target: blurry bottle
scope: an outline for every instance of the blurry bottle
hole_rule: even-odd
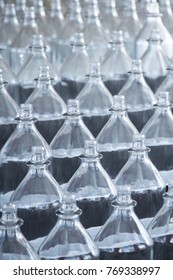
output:
[[[4,9],[5,13],[3,20],[1,23],[0,34],[0,47],[3,51],[2,50],[2,55],[5,61],[10,65],[10,47],[12,43],[17,35],[20,29],[20,28],[16,14],[15,7],[15,5],[13,4],[6,4]]]
[[[24,64],[29,58],[31,54],[31,48],[30,48],[33,42],[33,35],[37,35],[41,34],[41,31],[36,20],[35,15],[35,11],[34,7],[26,7],[24,16],[24,20],[21,28],[20,31],[12,43],[10,51],[11,59],[11,67],[17,75]],[[42,38],[44,43],[46,55],[50,58],[50,47],[46,38],[44,34],[42,34]]]
[[[107,35],[100,21],[99,16],[99,9],[97,0],[88,0],[87,2],[86,11],[84,32],[84,36],[87,47],[87,51],[91,62],[102,62],[105,56],[108,46],[108,42],[109,40]]]
[[[148,218],[153,218],[162,205],[163,201],[162,195],[165,190],[165,185],[158,171],[154,165],[148,157],[148,153],[150,149],[145,146],[144,143],[145,138],[144,135],[135,134],[134,136],[132,148],[129,150],[130,156],[128,160],[124,166],[115,178],[114,182],[115,186],[120,188],[126,185],[131,185],[132,197],[137,203],[137,206],[135,211],[137,216],[141,219]]]
[[[170,0],[159,0],[159,3],[160,11],[162,15],[162,20],[165,26],[170,33],[172,36],[173,34],[173,26],[172,28],[173,22],[173,12],[171,7],[171,3]]]
[[[39,257],[30,244],[25,238],[21,232],[20,228],[23,223],[23,221],[17,217],[15,205],[11,204],[6,204],[2,210],[2,215],[0,221],[0,260],[39,260]]]
[[[86,75],[88,75],[89,71],[89,65],[90,67],[89,58],[86,49],[85,41],[84,40],[83,33],[76,33],[74,37],[72,52],[70,53],[68,57],[65,61],[60,70],[61,82],[61,90],[60,88],[61,96],[65,102],[66,100],[76,98],[79,93],[87,82],[87,78]]]
[[[2,183],[1,188],[1,193],[2,203],[9,200],[12,193],[17,187],[28,171],[28,167],[26,166],[26,162],[30,161],[31,158],[32,146],[43,146],[45,149],[47,158],[51,158],[51,149],[47,143],[41,135],[36,128],[34,124],[35,120],[32,114],[32,104],[21,104],[19,113],[19,117],[15,119],[18,120],[17,127],[6,142],[2,148],[0,154],[0,160],[1,164],[0,169],[0,179]]]
[[[165,54],[162,48],[161,42],[161,38],[158,29],[153,29],[150,36],[149,41],[149,45],[147,49],[141,58],[143,67],[144,75],[146,81],[154,93],[155,93],[158,88],[166,77],[166,71],[168,63],[168,59]]]
[[[171,110],[171,105],[169,101],[169,92],[159,92],[158,97],[157,106],[153,115],[144,127],[141,133],[145,134],[146,141],[146,145],[150,147],[151,149],[150,157],[152,161],[158,170],[162,171],[164,180],[168,184],[172,180],[173,168],[173,132],[172,128],[173,124],[173,116]]]
[[[108,121],[102,129],[98,135],[97,138],[99,149],[103,156],[102,160],[102,164],[104,168],[107,172],[111,178],[116,178],[115,177],[124,165],[128,159],[129,155],[128,150],[132,145],[133,134],[138,133],[138,131],[130,120],[127,113],[127,109],[125,105],[125,101],[124,96],[114,96],[114,102],[113,106],[111,110],[111,115]]]
[[[0,67],[0,102],[1,106],[0,115],[0,129],[1,133],[0,134],[0,149],[1,149],[8,139],[12,133],[15,128],[16,125],[15,118],[19,110],[19,107],[9,94],[6,88],[6,84],[7,84],[4,80],[3,75],[3,71]]]
[[[55,88],[59,82],[59,78],[56,71],[53,66],[48,59],[45,53],[45,49],[42,35],[33,35],[33,41],[31,49],[31,53],[29,57],[24,64],[20,70],[18,74],[18,77],[20,85],[19,97],[18,100],[19,104],[25,102],[27,98],[28,98],[35,87],[35,81],[34,81],[37,77],[39,72],[40,66],[49,66],[50,74],[50,75],[54,80]]]
[[[24,18],[25,11],[26,7],[26,0],[16,0],[15,3],[15,7],[16,13],[18,20],[19,24],[22,25]]]
[[[56,210],[60,205],[62,194],[61,190],[58,184],[52,176],[48,170],[48,166],[50,163],[47,159],[44,147],[40,146],[33,146],[32,149],[31,161],[27,163],[29,169],[26,175],[15,191],[13,193],[10,199],[10,201],[16,205],[17,209],[18,216],[24,220],[24,224],[21,228],[22,232],[27,239],[28,240],[33,240],[42,237],[46,236],[54,226],[57,220],[55,213]]]
[[[120,96],[124,96],[125,97],[125,101],[129,114],[129,116],[132,121],[138,130],[140,131],[149,119],[153,113],[154,111],[153,105],[157,102],[155,97],[152,91],[145,81],[142,70],[141,60],[133,60],[132,63],[131,72],[129,78],[124,86],[119,93]]]
[[[111,179],[102,166],[100,160],[102,156],[98,153],[97,148],[97,142],[94,140],[85,140],[85,148],[84,155],[81,156],[81,164],[77,170],[67,184],[66,183],[65,189],[67,192],[74,193],[76,196],[77,204],[82,211],[82,214],[80,218],[82,225],[86,228],[94,227],[103,225],[110,215],[112,211],[111,202],[116,194],[116,189],[113,184]]]
[[[59,70],[68,56],[71,50],[71,43],[73,42],[75,34],[82,31],[83,29],[83,20],[81,14],[81,10],[80,1],[78,0],[70,0],[68,6],[67,19],[65,24],[61,31],[60,36],[57,42],[57,47],[55,44],[56,54],[56,58],[54,62],[53,63],[57,70]]]
[[[136,215],[134,211],[134,207],[136,206],[136,202],[131,198],[131,194],[130,187],[126,186],[121,186],[118,190],[118,194],[116,199],[113,203],[114,210],[110,218],[106,222],[100,230],[97,235],[94,239],[100,251],[99,259],[104,260],[152,260],[153,256],[153,242],[151,237],[145,228]]]
[[[170,60],[169,64],[168,65],[166,77],[158,88],[156,92],[156,96],[158,96],[159,92],[168,91],[169,93],[169,100],[172,106],[173,104],[173,56]]]
[[[142,27],[142,25],[139,19],[136,8],[136,1],[134,0],[129,0],[125,2],[124,6],[124,10],[123,12],[124,14],[119,25],[118,24],[117,29],[122,31],[124,36],[124,41],[126,50],[129,55],[133,58],[135,58],[135,40],[137,35],[141,29]]]
[[[172,231],[173,206],[173,190],[172,183],[168,189],[168,192],[164,193],[163,197],[164,201],[163,205],[151,222],[148,227],[148,230],[153,239],[154,243],[154,260],[173,260],[173,245],[172,240],[173,236]]]
[[[41,245],[38,251],[39,255],[42,260],[94,260],[98,259],[99,252],[97,247],[92,239],[88,233],[81,224],[79,220],[79,215],[80,217],[82,211],[77,207],[74,196],[66,193],[63,197],[61,208],[57,212],[58,220],[55,226],[49,234],[45,239]]]
[[[4,0],[0,0],[0,14],[2,18],[4,16],[5,4]]]
[[[116,95],[121,89],[126,82],[128,78],[128,72],[130,71],[131,67],[131,59],[127,53],[124,44],[122,35],[122,31],[112,31],[111,41],[110,43],[111,47],[107,52],[105,56],[105,58],[101,65],[101,73],[103,76],[103,80],[106,86],[111,93],[112,95]]]
[[[53,139],[50,145],[52,152],[53,159],[52,160],[52,173],[55,178],[59,184],[67,183],[79,166],[80,162],[79,156],[84,153],[84,144],[85,140],[95,139],[83,122],[81,113],[79,107],[79,100],[73,100],[68,100],[67,105],[67,112],[64,124],[62,126]]]
[[[44,1],[42,0],[32,0],[33,3],[32,3],[35,9],[36,13],[36,17],[38,21],[38,24],[42,32],[43,34],[44,32],[44,28],[46,25],[46,23],[47,19],[44,5]]]
[[[59,95],[52,86],[53,80],[50,76],[49,66],[40,66],[39,75],[38,75],[36,87],[24,104],[32,104],[33,108],[33,115],[37,120],[36,126],[42,135],[49,144],[53,138],[62,125],[64,121],[63,115],[67,110],[66,105]]]
[[[111,38],[112,30],[116,30],[116,28],[120,22],[120,19],[117,12],[116,8],[116,4],[115,0],[109,0],[105,1],[103,0],[101,4],[102,6],[101,21],[102,25],[105,30],[108,37]],[[99,2],[101,2],[100,0]]]
[[[80,105],[80,109],[81,111],[84,115],[84,121],[87,126],[94,136],[96,137],[105,124],[109,118],[110,117],[110,113],[109,109],[112,108],[113,103],[113,99],[111,94],[106,87],[103,82],[101,78],[100,68],[100,64],[98,63],[91,63],[90,68],[89,78],[88,81],[77,97],[79,101]]]
[[[172,56],[173,48],[173,40],[170,34],[164,25],[162,21],[161,16],[159,9],[159,5],[156,0],[152,0],[147,2],[147,17],[143,26],[136,38],[136,58],[141,58],[144,53],[147,49],[148,47],[148,43],[147,41],[150,36],[153,29],[158,29],[160,34],[161,40],[163,41],[162,44],[164,51],[169,58],[173,57]]]

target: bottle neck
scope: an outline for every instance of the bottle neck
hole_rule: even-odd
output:
[[[52,80],[50,79],[44,81],[40,81],[39,78],[37,81],[36,88],[47,89],[52,89],[53,88],[52,85]],[[45,92],[46,95],[48,92]]]
[[[142,150],[136,151],[138,150],[134,151],[136,150],[131,151],[133,150],[128,151],[130,152],[130,159],[134,160],[138,160],[143,161],[146,159],[148,159],[148,152],[151,150],[148,148],[145,149],[147,150]]]

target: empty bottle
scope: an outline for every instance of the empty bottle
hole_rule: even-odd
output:
[[[111,47],[109,48],[101,65],[101,73],[103,76],[103,80],[106,86],[111,93],[112,95],[116,95],[119,92],[126,82],[128,78],[128,72],[130,71],[131,67],[131,59],[127,53],[125,48],[123,39],[122,35],[122,31],[112,31],[112,33],[110,45]]]
[[[79,215],[80,217],[82,211],[77,207],[74,196],[69,194],[64,194],[62,203],[61,207],[57,212],[58,220],[55,226],[48,235],[43,242],[40,247],[38,251],[39,255],[42,260],[94,260],[98,259],[99,252],[97,247],[92,239],[88,233],[81,224],[79,220]]]
[[[118,189],[118,194],[116,200],[112,203],[114,210],[111,216],[101,228],[97,235],[94,239],[100,251],[99,259],[104,260],[152,260],[153,256],[153,242],[151,237],[140,221],[136,215],[134,211],[134,207],[136,206],[136,202],[131,198],[131,192],[129,186],[125,185]]]
[[[105,124],[109,118],[110,117],[110,113],[109,109],[112,108],[113,103],[113,99],[111,94],[104,84],[101,78],[100,68],[100,64],[98,63],[91,63],[90,68],[89,78],[88,81],[77,97],[79,101],[80,105],[80,109],[81,111],[84,115],[84,121],[87,126],[94,136],[96,137]]]
[[[49,66],[50,74],[51,76],[54,80],[55,88],[59,82],[59,78],[56,71],[53,66],[48,59],[45,53],[44,48],[43,38],[42,35],[33,35],[33,43],[31,49],[31,53],[29,57],[24,64],[20,70],[18,74],[19,84],[20,82],[20,88],[18,100],[19,104],[24,103],[30,95],[32,91],[33,91],[35,87],[35,83],[34,79],[36,79],[38,75],[40,66]]]
[[[40,66],[39,73],[37,80],[36,88],[34,90],[26,101],[25,104],[32,104],[33,108],[33,115],[37,120],[36,126],[42,135],[49,144],[53,138],[62,125],[64,121],[63,115],[67,110],[66,105],[59,95],[52,86],[53,80],[50,76],[49,66]]]
[[[161,42],[161,38],[158,29],[153,29],[150,36],[149,41],[149,45],[146,51],[141,58],[143,67],[144,75],[146,81],[154,93],[155,93],[158,88],[166,77],[166,71],[168,63],[168,59],[165,54],[162,48]]]
[[[101,165],[100,160],[102,156],[98,153],[97,148],[97,142],[94,140],[85,140],[85,148],[84,155],[80,157],[81,159],[81,164],[77,170],[66,185],[65,190],[76,195],[77,204],[82,211],[82,215],[80,216],[80,220],[83,226],[87,228],[103,225],[110,215],[112,210],[111,203],[116,194],[116,189],[113,184],[109,176]]]
[[[124,166],[115,178],[114,182],[115,186],[120,188],[126,185],[131,185],[132,197],[137,203],[137,206],[135,211],[137,216],[141,219],[148,218],[153,218],[162,205],[163,201],[162,195],[165,190],[165,184],[162,179],[158,171],[154,165],[151,161],[148,156],[149,149],[144,144],[145,139],[144,135],[135,134],[134,136],[132,148],[129,150],[130,156],[128,160]]]
[[[33,240],[42,237],[46,236],[54,226],[57,220],[55,213],[56,209],[60,206],[60,204],[62,197],[62,192],[58,184],[48,170],[48,166],[50,163],[47,159],[44,147],[40,146],[33,146],[32,149],[31,161],[27,163],[29,169],[26,175],[12,195],[10,201],[16,205],[17,209],[18,216],[24,220],[24,224],[21,228],[22,232],[27,239],[28,240]]]
[[[116,178],[115,177],[124,165],[129,157],[128,150],[132,144],[133,135],[138,132],[134,125],[130,120],[127,113],[127,109],[125,105],[125,101],[124,96],[114,96],[114,102],[113,106],[111,110],[111,115],[109,119],[98,135],[97,138],[99,149],[103,156],[102,160],[102,164],[104,168],[107,172],[111,178]]]
[[[150,157],[152,161],[158,170],[162,171],[164,180],[168,184],[172,180],[173,164],[173,151],[172,153],[173,145],[173,133],[172,129],[173,123],[173,116],[171,110],[171,105],[169,101],[169,92],[158,92],[158,100],[157,105],[155,111],[153,115],[144,127],[141,133],[145,134],[145,139],[146,145],[151,148]]]
[[[26,7],[26,0],[16,0],[15,3],[15,7],[16,13],[18,20],[19,24],[22,25],[24,18],[25,11]]]
[[[142,27],[142,25],[139,19],[137,12],[136,5],[136,1],[134,0],[129,0],[125,2],[124,7],[123,16],[120,23],[117,27],[117,29],[122,31],[124,36],[124,41],[126,50],[130,56],[131,57],[134,59],[135,57],[135,40],[137,35],[141,29]]]
[[[51,142],[50,145],[52,152],[53,159],[52,160],[52,173],[55,178],[59,184],[67,183],[79,166],[80,162],[79,156],[84,153],[84,144],[85,140],[95,139],[94,138],[90,131],[85,125],[82,119],[82,115],[80,111],[79,104],[79,100],[68,100],[67,105],[67,114],[65,114],[65,121],[64,123]]]
[[[171,1],[169,0],[159,0],[159,3],[160,11],[162,15],[162,20],[165,26],[172,36],[173,32],[173,26],[172,28],[173,20],[173,12],[171,6]]]
[[[27,173],[28,167],[26,166],[26,162],[30,161],[31,158],[32,146],[43,146],[46,151],[46,155],[49,159],[51,156],[51,149],[47,143],[41,135],[36,128],[34,124],[35,120],[32,114],[32,104],[21,104],[18,118],[15,119],[19,121],[14,131],[4,145],[1,150],[0,155],[0,160],[1,164],[0,169],[0,179],[2,183],[1,188],[2,202],[8,201],[12,193],[17,187]]]
[[[147,1],[146,6],[147,4],[147,13],[146,15],[147,17],[143,26],[136,38],[136,58],[140,59],[148,47],[148,43],[147,41],[150,36],[153,29],[158,29],[162,40],[162,44],[164,51],[169,58],[173,57],[172,56],[173,48],[173,40],[170,34],[164,25],[162,21],[161,16],[159,9],[159,5],[157,1],[158,0],[153,0],[151,1]]]
[[[0,149],[1,149],[8,139],[12,133],[16,126],[16,123],[15,118],[18,113],[19,109],[18,105],[16,103],[9,94],[6,88],[6,83],[4,80],[3,75],[3,71],[0,67],[0,102],[1,106],[0,115],[0,132],[1,130],[0,139]]]
[[[172,184],[168,187],[168,192],[164,193],[163,198],[164,200],[163,205],[151,222],[148,227],[148,230],[153,239],[154,243],[154,255],[153,259],[156,260],[173,260],[173,247],[172,240],[173,236],[172,231],[172,227],[173,207],[173,189]]]
[[[71,52],[68,57],[65,61],[60,70],[61,82],[61,86],[60,90],[61,96],[65,101],[76,98],[79,93],[87,82],[87,78],[86,75],[88,75],[90,66],[89,59],[86,49],[85,41],[84,40],[83,33],[76,33],[74,37],[73,47]]]
[[[17,217],[17,215],[15,205],[11,204],[7,204],[3,207],[2,211],[2,215],[0,221],[0,260],[39,260],[39,257],[30,244],[25,238],[21,232],[20,228],[23,223],[23,221]]]
[[[124,86],[121,90],[118,95],[120,96],[124,96],[125,97],[125,101],[129,114],[129,116],[132,121],[138,130],[140,131],[152,115],[154,111],[153,105],[157,102],[153,92],[147,84],[144,78],[142,70],[141,60],[134,60],[132,61],[132,65],[131,72],[129,78]]]

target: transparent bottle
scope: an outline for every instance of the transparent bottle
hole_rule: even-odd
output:
[[[98,2],[95,0],[88,0],[87,2],[86,11],[84,32],[84,36],[87,47],[87,51],[91,62],[100,63],[102,62],[104,58],[107,51],[108,46],[108,42],[109,40],[107,35],[103,27],[99,18],[99,11]]]
[[[51,76],[54,80],[55,88],[59,82],[59,78],[57,73],[53,66],[46,56],[44,44],[42,35],[33,35],[33,41],[31,49],[31,53],[29,57],[24,64],[20,70],[17,76],[19,80],[20,85],[19,96],[18,100],[19,104],[24,103],[34,89],[35,87],[35,81],[33,81],[37,78],[39,71],[40,66],[49,66],[50,74]]]
[[[173,145],[173,133],[172,129],[173,123],[173,116],[171,110],[171,105],[169,101],[169,92],[158,92],[158,98],[157,105],[155,111],[153,115],[144,127],[141,133],[145,134],[146,141],[146,145],[150,147],[151,149],[150,157],[157,169],[163,173],[163,177],[167,185],[172,180],[173,164],[173,151],[172,153]]]
[[[173,102],[173,56],[170,60],[170,61],[168,65],[166,77],[158,88],[156,92],[156,96],[160,95],[159,94],[159,92],[164,91],[168,91],[169,93],[169,100],[172,106]]]
[[[53,80],[50,75],[49,66],[40,66],[38,78],[36,80],[37,82],[36,87],[24,104],[32,104],[33,108],[33,115],[37,120],[36,126],[42,135],[49,144],[53,138],[62,125],[64,121],[63,113],[66,113],[67,109],[66,105],[62,99],[53,87]]]
[[[133,148],[129,149],[130,155],[128,160],[124,166],[115,178],[114,183],[117,188],[123,187],[125,185],[131,185],[132,197],[137,203],[137,206],[135,211],[138,218],[143,219],[148,218],[153,218],[162,205],[163,201],[162,195],[165,190],[165,184],[158,171],[154,165],[148,157],[148,153],[150,149],[146,147],[144,143],[145,139],[145,135],[135,134],[134,137],[132,147]]]
[[[63,184],[68,182],[71,177],[80,165],[80,161],[79,156],[84,153],[84,144],[85,140],[95,139],[94,138],[90,131],[85,125],[82,119],[82,115],[80,111],[79,104],[79,100],[68,100],[67,105],[67,112],[64,124],[62,126],[53,139],[50,144],[52,151],[52,157],[53,155],[52,164],[53,169],[52,173],[55,178],[59,184]]]
[[[21,232],[20,227],[22,226],[23,222],[22,220],[17,217],[16,209],[14,205],[10,203],[5,205],[2,210],[2,213],[0,221],[0,260],[39,260],[39,257],[30,244],[26,239]]]
[[[60,92],[61,92],[61,96],[66,102],[69,98],[70,99],[76,98],[79,93],[87,82],[87,78],[86,75],[88,75],[89,71],[90,64],[88,55],[86,49],[83,33],[76,33],[74,37],[74,40],[72,50],[68,57],[65,61],[60,70],[61,83],[61,87]]]
[[[157,1],[158,0],[147,1],[147,17],[143,26],[136,38],[136,58],[140,59],[148,47],[148,43],[147,41],[150,36],[153,29],[159,29],[160,36],[163,42],[162,43],[163,48],[168,57],[170,58],[172,57],[173,47],[173,40],[170,34],[164,25],[162,21],[161,16],[159,9],[159,5]]]
[[[118,95],[120,96],[124,96],[125,98],[125,102],[128,110],[129,116],[132,121],[138,130],[140,131],[152,115],[154,111],[154,109],[153,105],[157,103],[157,101],[154,94],[146,82],[143,75],[142,68],[141,60],[133,60],[132,62],[131,71],[130,75],[126,83],[119,93]]]
[[[153,256],[153,241],[151,237],[143,225],[140,221],[135,213],[134,208],[136,205],[136,201],[132,200],[131,195],[130,187],[125,185],[118,189],[118,194],[116,200],[112,203],[114,210],[111,216],[101,228],[97,235],[94,239],[100,251],[99,258],[101,260],[152,260]]]
[[[5,4],[4,0],[0,0],[0,15],[3,16],[4,14]]]
[[[91,237],[81,224],[79,220],[79,215],[80,217],[82,211],[77,207],[74,195],[64,194],[61,207],[57,212],[58,220],[55,226],[43,242],[40,247],[38,251],[39,255],[42,260],[94,260],[98,259],[99,252],[97,247]]]
[[[143,67],[144,75],[146,81],[154,93],[155,93],[158,88],[166,77],[166,71],[168,63],[168,59],[162,48],[161,39],[158,29],[153,29],[150,36],[149,41],[149,45],[146,51],[141,58]]]
[[[81,14],[81,10],[80,1],[78,0],[70,0],[68,6],[67,19],[65,24],[61,31],[59,39],[57,43],[57,47],[55,44],[56,54],[56,58],[54,62],[54,66],[59,70],[68,56],[71,50],[71,43],[73,42],[75,34],[82,31],[83,29],[83,20]]]
[[[103,156],[102,160],[102,164],[104,168],[107,172],[111,178],[116,178],[115,177],[124,165],[129,157],[128,153],[128,149],[131,147],[132,143],[133,135],[138,132],[134,125],[130,120],[127,113],[127,108],[126,108],[124,96],[114,96],[114,102],[113,106],[111,110],[111,115],[109,119],[96,138],[98,143],[99,149]]]
[[[112,182],[111,178],[109,176],[102,166],[100,161],[102,157],[97,150],[97,144],[96,140],[85,140],[85,148],[84,155],[80,156],[81,164],[77,170],[66,185],[65,190],[76,195],[77,204],[80,209],[82,209],[82,214],[80,218],[82,225],[86,228],[95,227],[103,225],[110,215],[112,211],[111,203],[112,199],[116,196],[116,189]]]
[[[46,25],[47,18],[44,5],[44,1],[42,0],[32,0],[32,3],[34,7],[36,12],[36,16],[38,21],[38,24],[42,32],[43,34],[44,32],[44,28]]]
[[[50,163],[47,159],[45,150],[43,146],[32,146],[31,159],[27,164],[30,167],[26,175],[12,195],[10,201],[16,205],[17,209],[18,217],[24,220],[24,224],[21,228],[22,232],[26,238],[30,241],[41,237],[45,237],[50,231],[54,226],[57,220],[55,213],[56,209],[60,206],[60,204],[62,197],[62,192],[58,184],[53,177],[49,171],[48,167]]]
[[[163,205],[151,222],[147,228],[154,241],[154,255],[153,259],[156,260],[173,260],[173,247],[172,240],[173,236],[172,231],[172,227],[173,207],[173,191],[172,182],[171,184],[168,188],[168,192],[167,192],[163,194],[163,198],[164,200]]]
[[[1,23],[0,34],[0,48],[3,50],[2,55],[4,59],[8,64],[9,65],[11,64],[10,59],[10,47],[13,41],[17,35],[20,29],[20,28],[16,14],[15,7],[15,5],[11,3],[5,5],[5,10],[4,8],[5,14],[3,20]]]
[[[165,26],[170,33],[172,36],[173,34],[173,26],[172,28],[173,20],[173,12],[171,7],[171,3],[170,0],[159,0],[159,3],[160,11],[162,15],[162,20]]]
[[[43,146],[45,149],[47,158],[51,158],[51,149],[47,143],[41,135],[36,128],[34,123],[35,121],[32,114],[32,104],[21,104],[19,112],[19,117],[15,118],[18,122],[16,127],[14,131],[4,145],[1,150],[0,155],[1,166],[0,167],[0,179],[3,183],[1,189],[1,194],[2,202],[8,200],[12,193],[17,187],[28,171],[28,167],[26,166],[26,162],[30,161],[31,158],[32,146]]]
[[[100,64],[98,63],[91,63],[90,66],[90,70],[89,77],[88,81],[77,97],[80,103],[80,107],[81,111],[84,115],[84,121],[87,126],[95,137],[96,137],[102,128],[109,118],[110,117],[110,113],[109,109],[112,108],[113,102],[113,98],[111,94],[104,84],[101,77],[100,68]]]
[[[7,84],[4,80],[3,75],[3,71],[0,67],[0,102],[1,106],[0,115],[0,132],[1,130],[0,139],[0,149],[1,149],[8,139],[12,133],[15,128],[16,125],[15,118],[19,110],[19,107],[9,94],[6,88],[6,84]]]
[[[131,67],[131,59],[129,55],[127,53],[124,44],[122,31],[112,31],[112,33],[110,45],[111,46],[106,53],[104,61],[101,64],[101,73],[103,76],[103,80],[106,86],[111,93],[112,95],[116,95],[121,89],[126,82],[128,78],[128,72],[130,71]]]
[[[19,24],[22,25],[24,18],[25,11],[26,7],[26,0],[16,0],[15,3],[15,7],[16,13],[18,20]]]
[[[117,27],[117,29],[122,31],[124,36],[124,39],[125,47],[129,55],[134,59],[135,57],[135,40],[137,35],[141,29],[142,27],[142,25],[138,16],[136,6],[136,1],[134,0],[129,0],[125,2],[124,7],[123,16],[120,23]]]

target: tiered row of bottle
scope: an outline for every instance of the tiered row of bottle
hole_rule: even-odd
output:
[[[173,38],[171,1],[165,0],[122,1],[72,0],[67,1],[51,0],[48,10],[42,0],[36,1],[17,0],[13,5],[0,0],[1,25],[0,36],[0,193],[1,218],[0,223],[0,259],[45,259],[49,260],[66,259],[84,260],[93,259],[173,259],[172,248],[172,216],[173,134],[173,116],[171,111],[173,98]]]

